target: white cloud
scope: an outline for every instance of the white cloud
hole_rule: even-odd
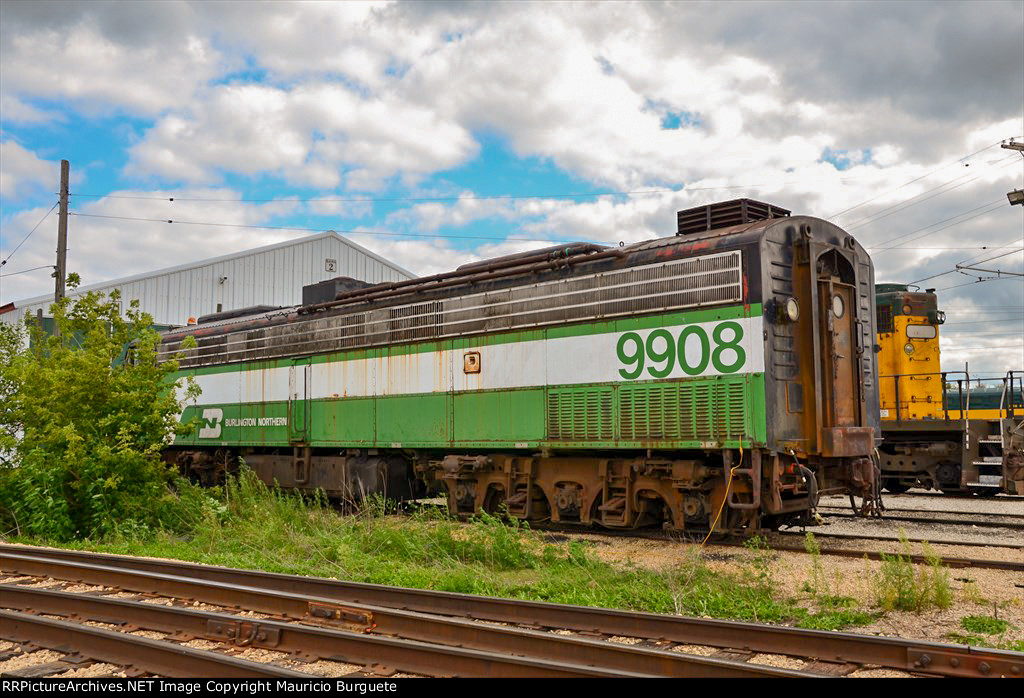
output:
[[[55,191],[59,184],[59,163],[42,159],[13,140],[0,142],[0,196],[7,198],[15,198],[23,194],[37,192],[48,188]]]
[[[64,117],[61,113],[50,110],[37,108],[10,94],[0,92],[0,124],[40,124],[64,121]]]
[[[229,85],[216,87],[186,115],[169,115],[161,119],[131,151],[130,173],[158,175],[187,182],[206,183],[217,181],[222,170],[251,175],[270,172],[292,183],[330,190],[344,185],[353,190],[377,189],[385,179],[398,175],[411,184],[428,173],[456,166],[475,154],[476,144],[467,129],[442,118],[428,108],[384,98],[364,98],[341,85],[319,84],[286,89],[259,85]]]

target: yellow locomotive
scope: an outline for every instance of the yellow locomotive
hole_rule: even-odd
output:
[[[972,377],[965,371],[942,371],[938,336],[945,319],[932,289],[922,292],[900,284],[878,284],[876,290],[880,414],[884,439],[879,449],[884,489],[896,493],[915,487],[991,496],[1003,492],[1024,495],[1024,402],[1021,391],[1024,373],[1010,370],[995,389],[972,389]]]

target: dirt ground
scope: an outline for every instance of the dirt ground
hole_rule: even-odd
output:
[[[960,625],[961,618],[968,616],[992,616],[1008,621],[1012,627],[1000,639],[1001,643],[1024,640],[1024,573],[1000,570],[966,568],[948,570],[954,598],[951,608],[918,613],[893,611],[887,613],[872,625],[848,629],[853,632],[945,642],[950,642],[949,634],[971,634]],[[669,569],[698,548],[696,544],[673,541],[583,536],[593,544],[592,553],[599,559],[618,566],[631,566],[659,570]],[[820,556],[823,593],[854,598],[863,609],[875,610],[873,580],[878,576],[882,562],[824,555]],[[769,569],[773,579],[787,597],[806,597],[810,608],[809,594],[801,591],[812,578],[812,557],[802,552],[777,551],[772,554]],[[748,564],[752,554],[736,547],[709,544],[702,552],[710,568],[727,572],[739,572]],[[936,552],[946,557],[966,557],[1024,561],[1024,551],[1003,548],[943,545],[932,547]],[[897,552],[900,545],[877,541],[858,542],[842,541],[842,547]],[[921,544],[911,544],[911,552],[923,553]]]

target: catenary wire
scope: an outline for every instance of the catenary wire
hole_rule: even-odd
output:
[[[4,266],[28,239],[50,214],[59,204],[59,202],[55,202],[51,207],[37,223],[7,257],[0,263],[0,267]]]
[[[43,269],[52,269],[55,267],[52,265],[43,265],[32,268],[21,270],[15,272],[11,272],[4,274],[0,274],[0,278],[4,278],[12,276],[26,273]]]
[[[826,217],[827,220],[831,220],[867,204],[881,197],[910,185],[955,164],[960,163],[967,159],[999,145],[1003,141],[997,141],[979,150],[947,163],[923,175],[919,176],[896,187],[882,192],[866,200],[832,215]]]
[[[486,240],[496,242],[552,242],[559,243],[578,242],[581,240],[561,240],[546,238],[502,238],[487,236],[448,235],[366,230],[345,230],[322,228],[313,228],[297,226],[276,226],[193,221],[105,215],[76,212],[68,214],[81,217],[170,224],[235,228],[294,231],[322,233],[327,231],[356,235],[374,235],[425,238]]]

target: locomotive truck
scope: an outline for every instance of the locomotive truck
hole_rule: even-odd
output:
[[[266,482],[352,500],[373,492],[396,498],[416,497],[432,486],[443,485],[451,513],[502,512],[528,520],[622,528],[656,525],[675,530],[743,533],[808,519],[822,493],[848,493],[861,509],[872,507],[880,490],[875,445],[880,437],[872,261],[852,236],[830,222],[743,198],[679,212],[676,235],[627,245],[570,244],[464,265],[451,272],[401,282],[372,285],[338,278],[305,288],[303,305],[200,318],[200,324],[163,333],[160,357],[179,360],[178,378],[192,377],[202,389],[201,397],[186,406],[180,418],[197,426],[166,449],[165,458],[200,480],[215,481],[242,459]]]

